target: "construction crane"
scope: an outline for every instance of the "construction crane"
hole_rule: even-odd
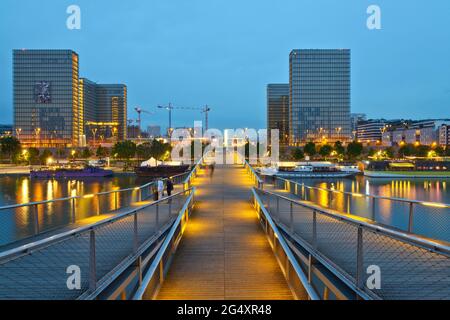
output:
[[[138,113],[137,126],[138,124],[139,136],[141,133],[141,115],[142,113],[146,113],[151,115],[155,115],[153,114],[155,113],[147,111],[139,107],[135,107],[135,111]]]
[[[208,130],[208,114],[211,110],[211,108],[207,105],[203,107],[197,108],[199,107],[174,107],[170,102],[167,106],[163,106],[159,105],[158,108],[163,109],[165,109],[169,111],[169,130],[168,128],[169,137],[172,130],[172,110],[198,110],[205,114],[205,129]]]

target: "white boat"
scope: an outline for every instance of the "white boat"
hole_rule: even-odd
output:
[[[272,166],[258,169],[261,174],[269,176],[290,177],[315,178],[340,178],[352,176],[360,172],[357,166],[341,166],[328,162],[280,162]]]

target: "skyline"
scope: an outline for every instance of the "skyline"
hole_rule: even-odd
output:
[[[311,48],[348,48],[352,50],[352,112],[364,112],[371,118],[449,118],[450,86],[448,82],[450,71],[450,44],[436,40],[448,38],[450,33],[444,24],[446,13],[450,13],[450,4],[442,2],[430,4],[420,0],[408,7],[377,0],[382,10],[382,30],[369,31],[365,26],[368,1],[337,4],[327,1],[313,3],[285,1],[281,7],[266,1],[258,2],[253,12],[252,2],[237,6],[230,3],[210,3],[200,0],[184,4],[179,1],[129,4],[112,1],[92,4],[86,1],[76,1],[82,11],[82,30],[68,30],[65,26],[69,1],[58,3],[49,0],[35,3],[28,1],[19,5],[10,0],[1,3],[0,21],[2,42],[0,46],[0,105],[6,112],[5,123],[12,123],[12,50],[21,48],[36,49],[72,49],[80,55],[80,76],[101,83],[125,83],[128,87],[128,118],[135,119],[135,105],[157,113],[153,116],[143,116],[143,128],[152,123],[167,127],[167,113],[156,109],[157,105],[169,103],[183,107],[199,107],[207,104],[211,106],[210,127],[265,127],[266,87],[268,83],[286,83],[289,78],[289,53],[292,49]],[[203,116],[198,112],[176,111],[173,118],[174,126],[191,125],[194,120],[202,120]],[[121,19],[124,12],[128,19]],[[36,37],[36,26],[40,27]]]

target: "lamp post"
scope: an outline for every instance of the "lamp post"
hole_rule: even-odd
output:
[[[40,145],[40,136],[41,128],[36,128],[34,129],[36,137],[34,138],[36,139],[35,146],[39,147]]]

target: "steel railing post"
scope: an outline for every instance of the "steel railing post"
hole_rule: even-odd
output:
[[[89,289],[93,292],[96,288],[96,241],[95,230],[91,229],[90,233],[90,237],[89,264]]]
[[[414,203],[412,202],[410,202],[409,209],[409,217],[408,228],[408,232],[410,232],[411,233],[413,229],[413,225],[414,211]]]
[[[32,212],[33,212],[34,225],[34,229],[35,235],[39,234],[40,230],[39,223],[39,216],[38,209],[37,205],[33,205],[32,208],[33,208]]]
[[[372,202],[372,220],[375,221],[376,221],[376,199],[375,197],[371,198],[373,199]]]
[[[351,196],[349,193],[347,196],[347,213],[350,214],[351,212]]]
[[[357,251],[356,260],[357,258],[356,265],[356,284],[358,288],[363,288],[364,284],[364,279],[363,275],[364,275],[363,265],[364,261],[363,256],[363,230],[362,226],[359,226],[357,230]]]
[[[134,213],[134,220],[133,237],[133,247],[134,253],[136,253],[138,249],[138,215],[137,217],[138,212],[137,209]]]
[[[157,203],[156,206],[156,213],[155,224],[157,225],[155,225],[157,232],[159,229],[159,203]]]
[[[294,224],[293,207],[293,202],[290,202],[290,229],[293,234],[294,231]]]
[[[317,249],[317,214],[316,210],[313,210],[313,241],[312,239],[313,244],[313,248],[316,249]]]
[[[76,199],[74,198],[72,198],[72,222],[75,223],[76,221]]]

